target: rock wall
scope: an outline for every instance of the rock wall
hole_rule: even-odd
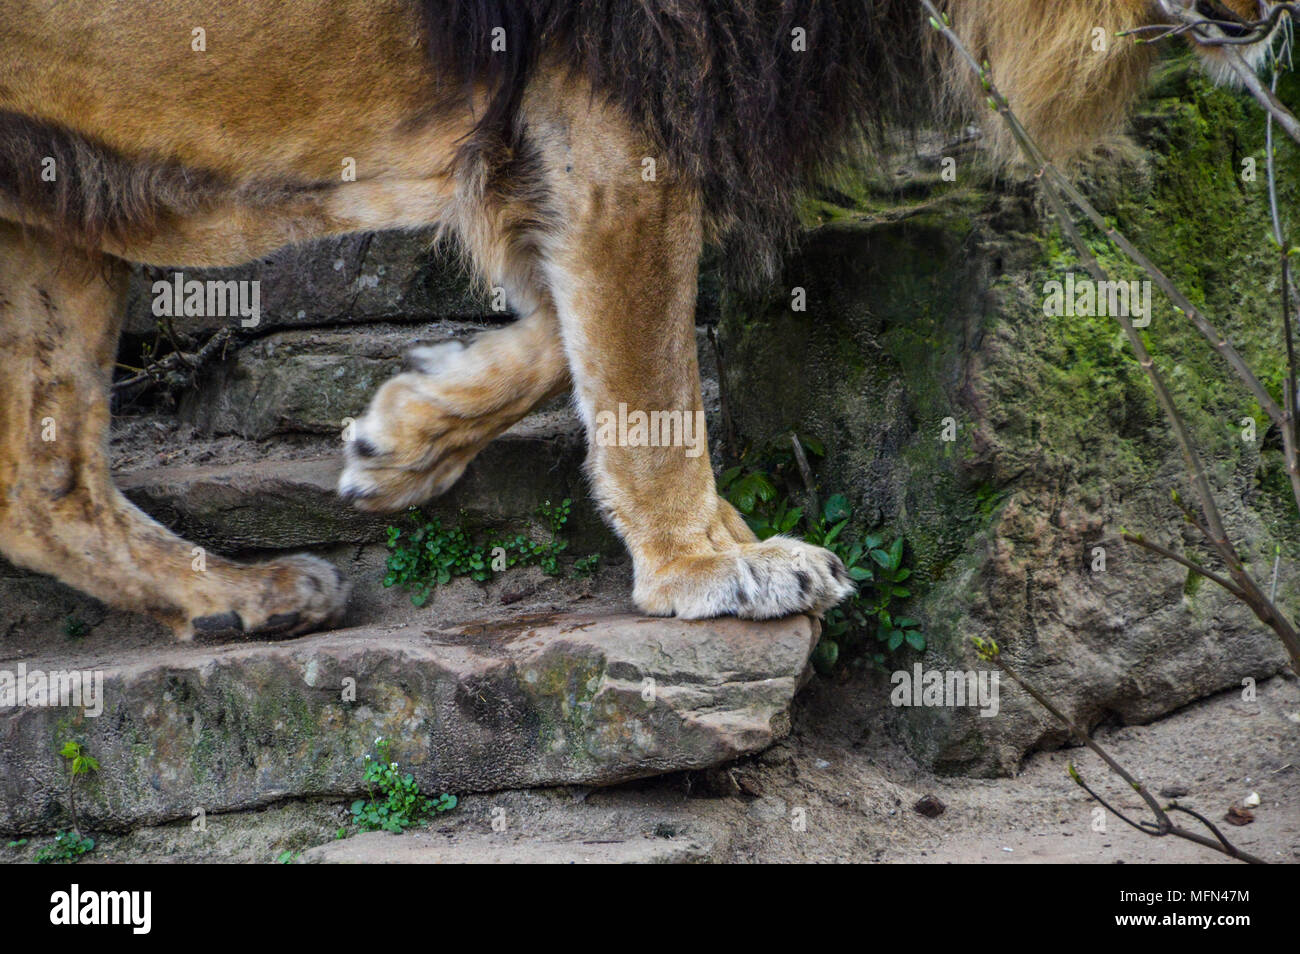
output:
[[[1045,317],[1043,283],[1081,269],[1041,210],[1023,174],[995,184],[962,154],[955,183],[942,181],[939,151],[861,173],[857,187],[809,204],[815,227],[770,299],[729,298],[723,308],[728,400],[741,435],[757,447],[796,427],[827,442],[823,489],[848,492],[866,524],[906,535],[921,597],[915,610],[932,638],[926,656],[899,655],[889,668],[980,669],[969,638],[995,638],[1015,667],[1082,723],[1147,721],[1200,697],[1277,671],[1285,658],[1275,637],[1221,590],[1120,539],[1124,528],[1203,560],[1206,555],[1170,500],[1171,489],[1185,487],[1181,458],[1151,391],[1111,317]],[[1215,90],[1180,63],[1170,63],[1136,124],[1137,149],[1119,148],[1088,167],[1081,179],[1094,202],[1206,310],[1277,393],[1283,365],[1275,256],[1268,244],[1262,125],[1235,95]],[[1270,579],[1275,544],[1282,546],[1279,601],[1295,618],[1300,596],[1293,582],[1300,535],[1279,462],[1278,434],[1195,330],[1155,294],[1156,310],[1145,336],[1199,443],[1230,532],[1257,579]],[[972,708],[903,708],[897,727],[923,761],[943,771],[983,774],[1013,771],[1027,750],[1064,741],[1057,724],[1019,690],[1004,685],[999,716],[983,719]],[[1299,208],[1300,162],[1289,147],[1282,154],[1285,208]],[[1141,278],[1098,239],[1092,245],[1114,277]],[[791,312],[791,288],[807,289],[808,314]],[[1256,159],[1256,181],[1242,181],[1243,159]],[[1256,440],[1243,439],[1245,418],[1257,423]],[[947,419],[956,424],[956,441],[942,440]]]

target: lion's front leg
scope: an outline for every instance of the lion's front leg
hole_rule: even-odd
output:
[[[565,390],[570,382],[555,311],[548,301],[510,326],[485,332],[467,342],[449,341],[411,351],[408,361],[411,368],[385,383],[375,394],[365,415],[355,423],[350,441],[345,445],[345,465],[339,482],[340,495],[362,510],[388,511],[423,502],[448,490],[483,447],[527,414],[535,405]]]
[[[126,267],[117,261],[94,266],[46,241],[39,230],[0,223],[0,354],[5,368],[0,376],[0,551],[15,564],[50,574],[112,605],[157,616],[181,638],[296,634],[329,624],[341,614],[348,586],[330,564],[310,556],[294,556],[263,564],[243,565],[209,554],[176,536],[132,506],[113,485],[106,456],[109,387],[126,284]]]
[[[549,129],[539,124],[542,146],[553,159],[548,180],[552,196],[563,211],[555,234],[547,237],[547,264],[577,399],[589,436],[588,469],[595,497],[630,550],[634,566],[634,600],[644,612],[693,618],[729,615],[760,619],[802,612],[821,613],[849,595],[853,588],[839,559],[826,550],[784,537],[757,542],[737,512],[718,495],[707,449],[694,326],[697,267],[702,242],[700,213],[694,194],[672,182],[642,177],[644,147],[632,140],[612,110],[586,110],[587,97],[576,97],[584,111]]]

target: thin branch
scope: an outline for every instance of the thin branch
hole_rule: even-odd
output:
[[[1199,821],[1209,829],[1228,852],[1232,853],[1236,851],[1235,847],[1230,844],[1217,827],[1208,818],[1193,810],[1180,805],[1174,802],[1166,806],[1166,811],[1175,811],[1182,812],[1191,816]]]
[[[814,521],[821,512],[820,506],[815,484],[810,466],[799,439],[796,433],[791,432],[790,436],[794,458],[809,497],[810,507]]]
[[[1252,21],[1242,19],[1220,20],[1199,17],[1188,12],[1187,17],[1179,25],[1159,24],[1147,25],[1118,33],[1120,37],[1132,36],[1139,42],[1157,42],[1195,32],[1195,42],[1205,46],[1244,46],[1266,41],[1285,16],[1293,18],[1300,14],[1300,3],[1276,3],[1265,18]],[[1162,8],[1171,15],[1175,15],[1175,8],[1170,2],[1162,2]],[[1206,32],[1205,27],[1216,27],[1219,31],[1218,35]],[[1178,9],[1186,12],[1186,7],[1179,4]]]
[[[1169,549],[1149,541],[1140,535],[1124,533],[1120,536],[1126,541],[1145,548],[1185,567],[1219,585],[1240,600],[1245,601],[1245,594],[1228,580],[1189,559],[1184,557]]]
[[[983,640],[976,637],[973,641],[981,658],[997,667],[1069,730],[1072,737],[1095,754],[1143,800],[1155,818],[1155,822],[1135,822],[1116,809],[1089,788],[1072,764],[1068,767],[1071,779],[1114,815],[1131,826],[1154,837],[1174,836],[1215,850],[1234,858],[1253,864],[1267,864],[1263,859],[1235,847],[1207,820],[1198,814],[1175,804],[1163,808],[1146,788],[1083,729],[1050,702],[1043,694],[1023,680],[1019,674],[1002,659],[1001,652],[996,642]],[[1213,839],[1174,824],[1168,817],[1167,810],[1182,811],[1197,818],[1217,836]]]

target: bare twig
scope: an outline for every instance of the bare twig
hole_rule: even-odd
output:
[[[1157,42],[1195,32],[1197,43],[1207,46],[1245,46],[1265,41],[1282,21],[1283,17],[1296,18],[1300,13],[1300,4],[1285,2],[1275,3],[1266,17],[1252,21],[1242,19],[1218,20],[1194,15],[1180,2],[1176,6],[1190,15],[1178,25],[1160,24],[1148,25],[1121,32],[1120,37],[1133,37],[1139,42]],[[1174,3],[1164,0],[1160,6],[1171,15],[1175,14]],[[1218,34],[1209,33],[1206,27],[1214,27],[1220,30]]]
[[[188,380],[192,381],[195,374],[209,361],[224,355],[225,347],[235,335],[231,328],[221,328],[195,353],[187,354],[180,350],[175,351],[152,363],[138,373],[113,383],[114,395],[128,393],[144,385],[164,382],[171,373],[183,370]]]
[[[1124,533],[1120,536],[1126,541],[1142,547],[1184,566],[1190,570],[1216,583],[1237,598],[1244,601],[1246,596],[1230,581],[1167,548],[1149,541],[1139,534]]]
[[[794,458],[809,497],[810,509],[815,519],[821,510],[811,469],[797,433],[792,432],[790,436]]]
[[[981,658],[995,665],[1068,729],[1072,737],[1095,754],[1141,798],[1155,818],[1154,822],[1138,822],[1130,819],[1087,786],[1073,765],[1068,766],[1070,777],[1093,798],[1127,824],[1154,837],[1172,836],[1196,843],[1248,863],[1265,864],[1264,860],[1234,846],[1203,816],[1175,804],[1162,807],[1144,785],[1130,773],[1085,731],[1047,699],[1043,694],[1023,680],[1019,674],[1003,660],[997,643],[975,637],[973,642]],[[1213,839],[1175,824],[1169,819],[1167,811],[1182,811],[1195,817],[1208,827],[1217,836]]]

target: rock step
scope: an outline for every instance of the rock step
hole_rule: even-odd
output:
[[[185,463],[129,470],[115,475],[120,488],[137,506],[187,539],[227,554],[247,550],[284,550],[383,541],[385,528],[401,518],[400,514],[366,514],[339,500],[336,490],[342,457],[338,444],[316,444],[305,457],[252,458],[261,448],[249,445],[240,449],[241,459],[198,465]],[[426,504],[423,510],[453,523],[463,514],[476,523],[494,528],[526,524],[541,504],[571,498],[577,503],[587,498],[581,471],[586,446],[576,416],[566,407],[528,417],[485,448],[450,492]],[[570,521],[569,534],[608,547],[610,538],[592,509],[578,505]]]
[[[438,815],[422,827],[413,827],[399,836],[387,832],[357,833],[348,825],[348,837],[310,847],[295,859],[298,863],[337,864],[620,863],[706,863],[727,860],[733,834],[731,826],[703,812],[674,785],[640,784],[601,792],[586,788],[555,788],[473,794],[462,797],[454,811]]]
[[[597,786],[668,772],[707,767],[761,750],[788,732],[790,700],[805,678],[820,626],[804,615],[759,623],[730,619],[688,621],[621,615],[548,614],[434,629],[410,626],[362,627],[278,643],[181,646],[55,654],[25,659],[26,673],[93,670],[102,677],[101,707],[24,705],[0,709],[0,829],[9,832],[43,831],[67,823],[67,769],[56,753],[68,738],[77,738],[98,761],[101,769],[77,788],[76,803],[83,824],[102,831],[259,806],[287,798],[348,797],[364,793],[363,758],[381,737],[391,740],[393,758],[415,775],[423,791],[460,793],[555,785]],[[17,673],[18,662],[7,661],[0,671]]]
[[[411,324],[381,324],[349,329],[316,329],[280,331],[252,340],[234,349],[226,359],[209,367],[197,387],[184,395],[179,410],[180,419],[194,426],[202,436],[236,435],[249,440],[262,440],[277,435],[309,434],[339,436],[347,420],[361,417],[375,392],[384,382],[403,370],[406,354],[416,346],[451,340],[468,341],[490,327],[480,322],[437,321]],[[713,350],[704,329],[697,329],[697,349],[704,386],[705,405],[711,424],[716,426],[718,414],[718,382]],[[549,407],[565,409],[568,401],[556,401]]]
[[[274,435],[299,433],[339,435],[347,418],[360,418],[378,387],[402,370],[406,354],[417,345],[453,340],[467,340],[490,327],[480,322],[436,321],[410,324],[376,324],[358,328],[309,329],[280,331],[251,340],[231,351],[225,360],[210,366],[196,388],[185,393],[179,409],[179,418],[196,426],[205,436],[235,434],[250,440],[261,440]]]
[[[434,616],[441,622],[485,615],[496,602],[519,609],[535,593],[543,610],[568,602],[560,581],[532,579],[522,570],[506,574],[491,595],[467,582],[450,601],[441,597],[419,615],[402,593],[381,588],[387,526],[405,526],[405,514],[366,514],[339,500],[335,490],[342,457],[334,439],[252,442],[229,438],[186,439],[187,429],[147,417],[121,422],[114,437],[117,483],[137,506],[186,539],[224,556],[258,559],[280,552],[311,550],[332,561],[354,584],[347,625],[405,621],[413,615]],[[550,533],[535,519],[538,506],[570,498],[574,504],[563,535],[572,559],[599,552],[603,567],[625,563],[625,552],[590,504],[581,470],[586,445],[573,411],[562,406],[530,416],[489,446],[449,493],[423,506],[426,513],[479,534],[529,533],[542,540]],[[24,658],[36,647],[76,646],[65,631],[69,625],[89,625],[91,642],[170,643],[170,637],[144,617],[112,610],[48,577],[19,569],[0,559],[0,658]],[[568,596],[586,600],[610,574],[603,571]],[[629,586],[618,572],[606,588],[615,599],[625,599]]]
[[[464,262],[450,250],[436,245],[434,229],[419,230],[353,234],[286,247],[256,262],[233,268],[213,269],[136,267],[131,283],[126,312],[126,332],[143,337],[157,333],[154,283],[180,280],[253,281],[259,282],[259,331],[327,323],[359,325],[377,321],[411,318],[503,320],[486,290],[472,282]],[[697,314],[702,321],[716,321],[721,288],[717,274],[706,267],[700,277]],[[186,333],[211,333],[240,317],[206,313],[200,315],[176,315],[171,319],[176,330]]]
[[[493,317],[490,301],[472,286],[464,269],[449,255],[434,248],[431,230],[352,234],[284,248],[267,258],[245,266],[220,269],[136,269],[127,299],[126,330],[129,334],[152,335],[156,328],[154,283],[196,280],[259,281],[259,330],[324,323],[359,323],[416,315],[439,318]],[[209,333],[239,318],[206,314],[173,316],[174,327],[181,332]]]

